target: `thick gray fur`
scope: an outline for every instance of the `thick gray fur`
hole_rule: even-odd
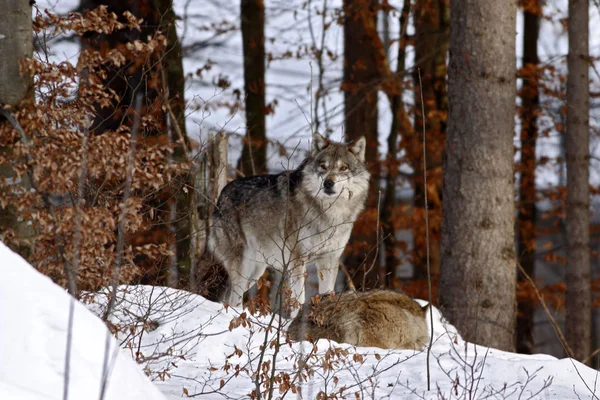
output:
[[[237,179],[228,184],[221,192],[213,218],[213,225],[210,230],[208,249],[227,271],[230,281],[230,291],[224,300],[233,306],[241,306],[244,292],[270,267],[282,272],[295,298],[302,305],[305,301],[304,287],[306,263],[315,263],[320,276],[319,293],[324,294],[333,290],[339,266],[339,259],[349,239],[355,219],[364,208],[369,184],[369,174],[364,163],[366,143],[364,137],[349,145],[330,141],[317,133],[313,135],[312,151],[297,169],[276,174],[255,176]]]

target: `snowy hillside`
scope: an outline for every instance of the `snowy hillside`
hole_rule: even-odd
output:
[[[0,268],[2,272],[0,283],[0,400],[69,399],[100,399],[103,385],[105,390],[103,400],[156,400],[165,398],[127,354],[119,350],[103,322],[77,301],[71,302],[72,297],[48,278],[39,273],[20,257],[0,242]],[[67,344],[70,332],[70,356],[66,367]],[[69,330],[69,320],[72,316],[72,329]],[[105,355],[108,355],[107,362],[104,369]]]
[[[68,294],[36,271],[17,255],[0,243],[0,264],[5,276],[0,285],[0,399],[44,399],[63,398],[65,359],[70,304],[74,305],[68,399],[99,398],[105,354],[109,355],[109,375],[105,399],[163,399],[156,387],[171,399],[201,394],[203,398],[215,399],[247,397],[256,387],[256,376],[261,392],[267,387],[255,370],[262,360],[261,370],[274,377],[274,396],[296,397],[299,388],[304,398],[313,399],[321,392],[329,395],[342,393],[345,397],[421,399],[426,398],[562,399],[595,398],[598,372],[570,359],[559,360],[547,355],[525,356],[472,345],[463,341],[452,326],[443,322],[436,309],[434,315],[434,343],[431,354],[431,391],[426,391],[426,353],[402,350],[388,351],[375,348],[357,348],[322,340],[313,345],[308,343],[286,343],[284,333],[276,328],[285,322],[269,316],[260,318],[238,318],[240,310],[228,309],[187,292],[164,288],[144,286],[121,286],[112,322],[119,331],[118,338],[123,351],[115,351],[114,340],[109,339],[110,349],[105,353],[107,331],[103,324],[79,303],[70,303]],[[92,312],[102,313],[106,298],[102,293],[84,298]],[[130,358],[136,359],[157,385],[152,385]],[[297,365],[303,365],[301,378]],[[265,344],[266,350],[263,355],[260,348]]]
[[[277,341],[279,318],[248,318],[248,325],[229,329],[241,310],[227,309],[198,296],[172,289],[144,286],[122,287],[121,310],[112,321],[126,328],[121,336],[124,346],[141,349],[147,370],[153,371],[159,388],[172,397],[206,393],[202,398],[238,398],[250,394],[256,387],[254,378],[261,355],[261,345],[268,344],[262,361],[268,360],[269,376],[287,376],[301,387],[303,398],[313,399],[321,392],[330,394],[342,392],[347,398],[393,398],[398,399],[461,398],[484,399],[590,398],[596,386],[597,372],[571,359],[560,360],[548,355],[521,355],[473,345],[462,340],[453,326],[443,322],[438,311],[434,313],[434,342],[431,355],[431,392],[426,391],[426,351],[392,350],[373,348],[357,348],[324,340],[317,341],[316,347],[309,343],[286,343],[284,334]],[[301,358],[306,363],[303,380],[297,374]],[[288,385],[276,385],[274,395],[281,397]],[[141,335],[141,325],[151,326],[150,330]],[[103,308],[97,305],[92,307],[99,313]],[[288,390],[287,396],[297,397]],[[98,297],[99,303],[103,303],[103,297]],[[275,362],[275,372],[270,372]]]

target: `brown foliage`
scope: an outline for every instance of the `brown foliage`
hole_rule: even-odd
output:
[[[19,177],[32,177],[32,190],[26,193],[17,190],[11,180],[4,179],[1,184],[9,195],[2,198],[0,206],[16,206],[24,219],[31,221],[36,230],[35,251],[30,260],[40,271],[50,276],[59,284],[66,285],[68,268],[73,269],[80,289],[91,290],[108,284],[117,259],[117,227],[122,208],[126,241],[121,263],[119,282],[128,282],[146,272],[135,265],[134,260],[145,259],[152,264],[169,255],[165,240],[143,241],[136,240],[136,233],[151,231],[159,216],[149,199],[161,197],[156,195],[180,176],[187,173],[187,164],[168,164],[167,157],[172,148],[168,142],[139,140],[133,151],[131,195],[124,198],[124,183],[133,136],[160,129],[164,119],[160,103],[146,105],[138,110],[131,107],[117,111],[121,122],[104,131],[103,135],[90,135],[97,109],[114,109],[113,105],[122,98],[104,83],[111,69],[125,66],[130,59],[145,60],[152,55],[159,57],[164,48],[164,38],[160,34],[146,41],[135,40],[122,46],[96,49],[89,47],[83,49],[77,65],[64,62],[57,64],[35,58],[22,62],[22,70],[35,77],[36,102],[23,104],[14,114],[25,135],[20,135],[18,130],[6,123],[0,127],[0,143],[13,146],[15,154],[27,159],[27,164],[17,164],[14,160],[0,155],[0,164],[12,164]],[[127,11],[121,18],[103,7],[81,14],[72,13],[62,18],[49,13],[35,17],[34,28],[37,36],[50,38],[67,31],[80,35],[93,34],[110,34],[117,30],[140,30],[140,21]],[[125,120],[137,120],[139,124],[138,132]]]

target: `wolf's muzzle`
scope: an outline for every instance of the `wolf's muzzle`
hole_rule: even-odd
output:
[[[323,185],[326,190],[332,190],[335,183],[332,179],[326,179]]]

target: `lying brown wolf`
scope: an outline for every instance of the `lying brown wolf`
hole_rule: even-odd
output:
[[[292,340],[297,341],[308,339],[316,340],[322,338],[364,347],[378,347],[386,349],[410,349],[421,350],[429,339],[426,321],[426,306],[422,307],[406,295],[392,291],[380,290],[366,292],[352,292],[323,297],[319,303],[311,306],[311,311],[308,317],[304,317],[305,312],[301,311],[288,328],[288,332]]]

